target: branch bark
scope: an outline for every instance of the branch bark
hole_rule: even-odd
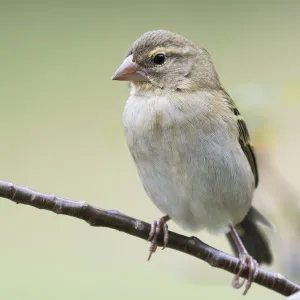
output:
[[[300,300],[300,292],[297,292],[295,293],[288,297],[284,299],[286,300]]]
[[[14,202],[32,206],[37,208],[51,211],[57,214],[62,214],[77,218],[85,221],[92,226],[112,228],[137,237],[142,239],[147,240],[150,229],[150,224],[133,218],[123,214],[115,210],[106,210],[95,207],[84,202],[77,202],[31,190],[25,187],[19,186],[8,182],[0,181],[0,197],[8,199]],[[169,232],[169,241],[167,247],[193,256],[206,262],[213,267],[219,268],[231,273],[236,274],[239,264],[239,260],[204,243],[195,237],[187,237],[173,232]],[[288,296],[300,291],[300,286],[284,277],[280,274],[273,273],[259,268],[257,276],[254,281],[258,284],[270,289],[283,295]],[[247,278],[248,274],[246,269],[240,276]],[[158,240],[158,244],[162,247],[162,234]]]

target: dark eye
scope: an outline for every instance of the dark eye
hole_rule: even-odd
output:
[[[162,53],[158,53],[160,54],[156,54],[153,59],[153,62],[157,65],[162,65],[164,64],[166,60],[166,56]]]

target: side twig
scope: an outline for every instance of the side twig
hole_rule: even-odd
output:
[[[92,226],[106,227],[118,230],[145,240],[147,240],[150,229],[150,224],[125,215],[115,210],[106,210],[97,208],[84,202],[77,202],[50,195],[45,194],[31,190],[25,187],[15,185],[11,183],[0,181],[0,197],[8,199],[14,202],[32,206],[37,208],[51,211],[57,214],[62,214],[84,220]],[[167,247],[193,256],[206,262],[213,267],[219,268],[234,274],[238,271],[239,260],[204,243],[195,237],[187,237],[173,232],[169,232],[169,239]],[[273,273],[259,268],[254,282],[270,289],[283,295],[288,296],[300,291],[300,286],[279,274]],[[158,238],[158,243],[161,247],[163,242],[162,235]],[[248,275],[248,271],[244,271],[241,276],[247,279]]]

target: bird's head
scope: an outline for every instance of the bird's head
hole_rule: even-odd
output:
[[[215,89],[220,87],[219,79],[209,55],[207,51],[186,38],[177,34],[163,30],[145,32],[140,38],[135,41],[128,51],[124,61],[112,77],[113,80],[120,80],[132,82],[134,86],[142,90],[185,91],[183,90],[191,91],[203,88],[211,88]]]

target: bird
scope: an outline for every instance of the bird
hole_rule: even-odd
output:
[[[230,96],[222,85],[211,58],[207,50],[182,35],[165,30],[152,30],[141,35],[130,47],[123,62],[114,74],[111,80],[126,81],[130,82],[130,95],[126,102],[123,114],[124,136],[141,181],[148,196],[164,215],[152,223],[149,235],[150,249],[148,261],[157,248],[157,237],[163,231],[164,247],[168,244],[168,227],[167,222],[171,220],[184,230],[196,233],[204,229],[214,234],[225,234],[234,252],[240,259],[239,269],[232,282],[233,287],[240,288],[244,283],[240,278],[241,272],[247,268],[249,273],[243,294],[246,294],[257,274],[258,264],[264,263],[270,264],[273,258],[268,239],[257,223],[273,228],[271,222],[252,206],[253,196],[259,181],[258,169],[253,147],[245,121]]]

